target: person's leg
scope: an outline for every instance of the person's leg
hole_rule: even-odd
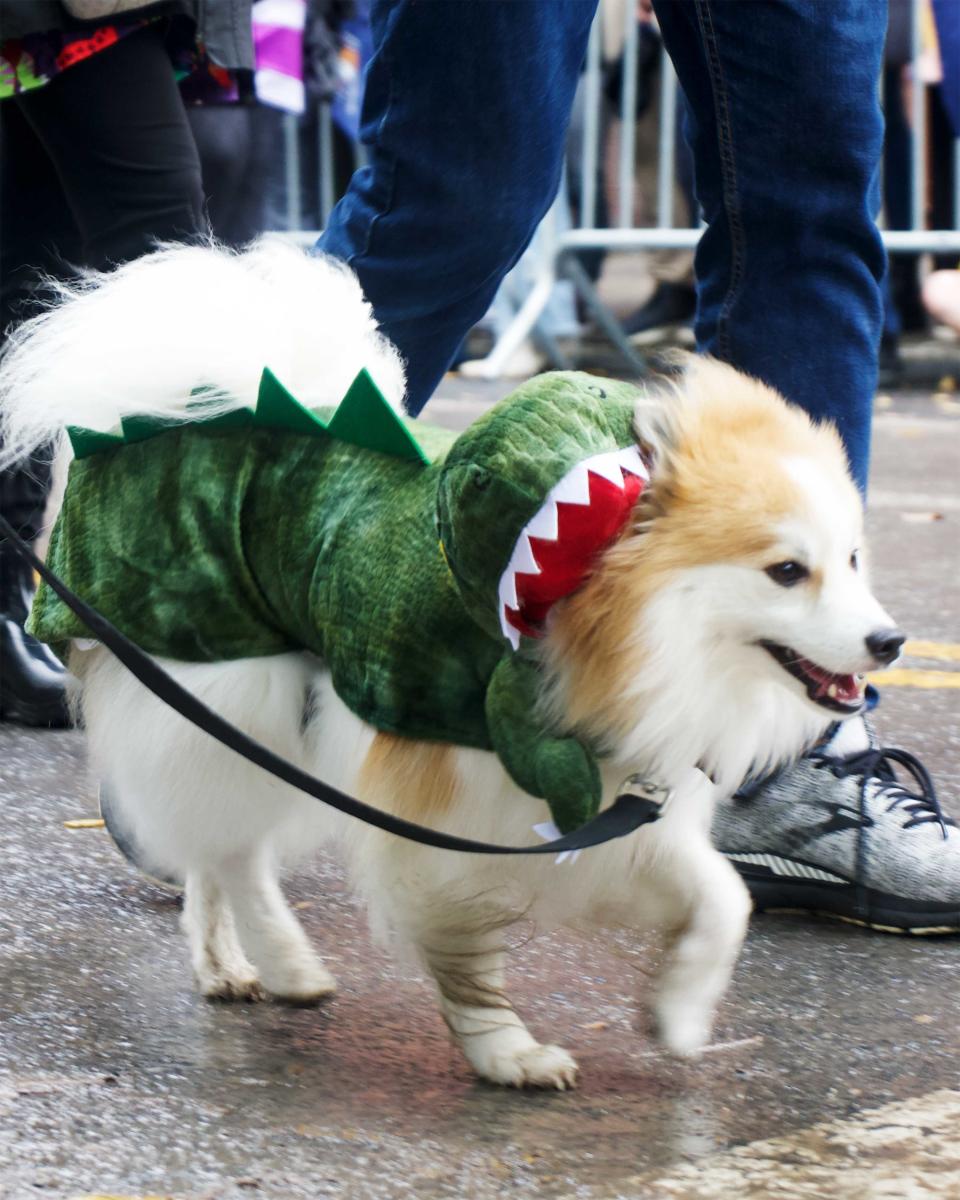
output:
[[[864,489],[868,470],[870,424],[882,314],[880,287],[886,261],[874,219],[883,128],[877,94],[885,27],[885,6],[866,0],[826,4],[818,0],[776,0],[758,5],[726,0],[654,0],[663,35],[691,109],[688,127],[696,165],[696,189],[708,225],[697,252],[698,310],[696,329],[699,348],[767,381],[814,416],[834,421],[843,437],[855,477]]]
[[[42,88],[5,102],[3,160],[3,330],[34,311],[36,284],[42,272],[63,276],[78,264],[103,268],[148,251],[156,240],[196,235],[203,227],[203,201],[198,158],[159,28],[150,26],[67,70]],[[4,663],[0,689],[0,718],[38,726],[66,722],[62,668],[47,650],[22,630],[33,592],[32,572],[6,547],[0,559],[0,651]],[[50,466],[41,454],[0,474],[0,511],[32,541],[40,534]]]
[[[557,191],[564,151],[565,133],[596,0],[490,0],[478,5],[454,0],[375,0],[373,7],[374,54],[367,72],[361,135],[370,152],[370,163],[355,174],[347,192],[336,207],[317,248],[346,260],[355,270],[385,333],[399,348],[408,369],[407,407],[415,414],[423,407],[470,327],[484,315],[504,275],[519,257]]]
[[[699,297],[697,332],[700,347],[769,382],[817,418],[833,419],[842,434],[857,481],[865,487],[881,313],[882,246],[874,224],[876,168],[883,134],[876,101],[885,7],[862,0],[823,4],[816,0],[775,0],[759,5],[730,0],[655,0],[665,38],[690,104],[697,193],[709,224],[696,257]],[[912,755],[880,748],[863,719],[843,724],[828,743],[772,777],[746,785],[731,804],[718,807],[712,837],[747,881],[757,907],[810,909],[886,929],[960,929],[960,840],[941,811],[932,784]],[[911,775],[904,787],[893,776],[897,763]]]
[[[148,26],[65,71],[47,85],[16,100],[54,166],[82,236],[83,265],[103,268],[149,251],[157,240],[194,237],[205,228],[200,162],[159,26]]]
[[[0,347],[10,326],[36,313],[41,275],[62,273],[64,261],[78,257],[79,243],[74,225],[51,164],[14,103],[0,103],[0,320]],[[23,626],[33,594],[33,571],[6,545],[0,543],[0,719],[41,726],[65,724],[67,720],[62,667],[46,647],[25,633]],[[0,513],[30,542],[40,536],[50,475],[49,452],[40,451],[25,461],[0,471]]]
[[[192,133],[199,152],[210,224],[215,237],[229,245],[240,247],[266,230],[278,227],[277,217],[282,217],[282,127],[283,115],[278,109],[256,104],[211,104],[189,106],[187,111]]]

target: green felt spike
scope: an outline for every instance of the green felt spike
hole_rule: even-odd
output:
[[[228,411],[217,416],[203,421],[203,429],[215,429],[228,431],[247,428],[253,426],[255,422],[254,411],[246,407],[234,410]]]
[[[362,368],[330,421],[329,432],[332,436],[362,448],[370,449],[388,455],[426,464],[430,461],[401,417],[385,398],[366,369]]]
[[[76,459],[81,459],[123,444],[123,438],[118,435],[100,432],[81,427],[67,426],[67,433]]]
[[[232,409],[212,416],[205,415],[207,410],[213,409],[214,405],[223,398],[223,393],[207,385],[202,385],[193,389],[190,394],[190,400],[187,406],[187,415],[190,423],[201,423],[205,429],[230,430],[249,428],[254,423],[254,411],[249,408]]]
[[[183,425],[182,419],[167,419],[148,416],[135,415],[121,418],[122,439],[124,444],[130,445],[152,438],[173,427]]]
[[[315,436],[327,433],[327,427],[321,419],[301,404],[280,382],[268,368],[264,368],[259,389],[256,410],[253,421],[254,426],[285,430]]]

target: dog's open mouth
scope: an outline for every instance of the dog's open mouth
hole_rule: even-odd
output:
[[[864,676],[832,673],[803,657],[789,647],[766,640],[758,642],[790,674],[804,684],[809,698],[817,704],[834,711],[846,713],[856,712],[861,708],[864,700]]]

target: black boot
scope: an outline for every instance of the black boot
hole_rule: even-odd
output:
[[[6,546],[0,552],[0,720],[34,726],[64,727],[70,724],[65,694],[65,669],[49,649],[23,629],[33,594],[32,570],[20,562]]]
[[[53,653],[24,630],[34,591],[33,570],[7,544],[0,544],[0,720],[33,726],[64,727],[70,723],[65,693],[65,669]],[[27,467],[0,472],[0,507],[12,524],[32,541],[40,524],[35,514],[42,509],[42,496],[46,489],[45,472]]]

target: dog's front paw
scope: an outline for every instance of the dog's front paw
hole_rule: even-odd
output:
[[[494,1054],[483,1064],[475,1064],[480,1074],[491,1082],[520,1088],[524,1087],[563,1090],[572,1089],[577,1085],[578,1069],[577,1063],[567,1051],[555,1045],[540,1045],[536,1043],[526,1049],[507,1053]]]
[[[695,1058],[710,1042],[712,1024],[711,1015],[698,1006],[686,1006],[661,1002],[654,1007],[654,1028],[657,1041],[670,1053],[681,1058]]]

